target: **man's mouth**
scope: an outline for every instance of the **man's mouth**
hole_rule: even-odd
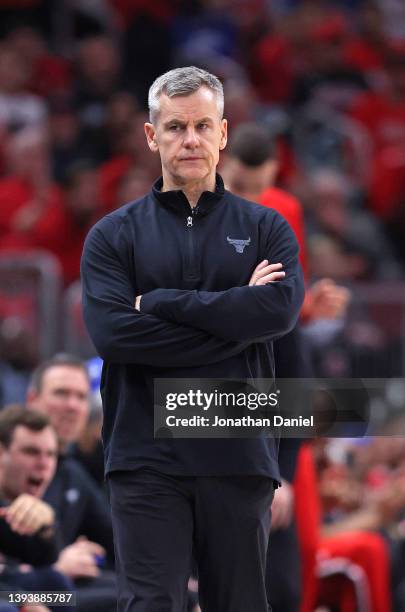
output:
[[[33,476],[29,476],[27,480],[28,489],[31,491],[36,491],[43,486],[44,482],[44,478],[37,477]]]

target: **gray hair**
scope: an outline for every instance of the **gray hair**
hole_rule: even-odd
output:
[[[202,69],[192,66],[172,69],[158,77],[152,84],[149,90],[148,101],[150,119],[151,123],[156,122],[160,107],[159,99],[162,94],[166,95],[170,98],[177,96],[188,96],[204,86],[215,92],[220,117],[222,120],[224,109],[224,100],[223,87],[219,79],[212,74]]]

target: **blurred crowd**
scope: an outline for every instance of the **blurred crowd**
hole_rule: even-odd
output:
[[[26,8],[8,9],[7,2],[0,2],[1,39],[0,54],[0,249],[40,247],[53,252],[61,262],[65,285],[77,279],[83,236],[95,219],[147,191],[159,172],[158,158],[146,150],[143,132],[148,86],[157,75],[173,66],[195,63],[219,74],[224,84],[227,116],[231,131],[242,122],[257,121],[277,142],[281,162],[276,183],[300,196],[308,221],[310,274],[344,280],[400,278],[404,257],[405,75],[405,40],[391,27],[395,2],[330,2],[318,0],[272,3],[261,0],[180,0],[148,2],[115,0],[106,1],[65,3],[66,31],[60,31],[60,7],[52,9],[52,3],[33,0],[22,3]]]
[[[172,67],[194,64],[218,75],[224,84],[225,111],[232,140],[219,165],[227,187],[247,198],[282,209],[298,237],[308,289],[301,320],[313,371],[320,376],[404,376],[405,366],[403,305],[404,299],[405,235],[405,4],[396,0],[107,0],[84,1],[0,0],[0,263],[12,254],[47,252],[55,258],[64,292],[79,282],[81,253],[85,235],[96,220],[118,207],[145,194],[160,172],[159,159],[147,149],[143,128],[147,115],[147,91],[154,78]],[[26,420],[18,407],[0,411],[0,507],[0,529],[9,538],[0,581],[17,588],[41,590],[46,583],[56,590],[77,588],[80,592],[79,610],[114,610],[113,546],[108,509],[103,490],[100,407],[84,365],[69,355],[31,374],[45,355],[20,334],[10,311],[16,304],[0,282],[0,404],[24,403],[49,419]],[[392,437],[350,441],[322,440],[301,445],[290,487],[282,487],[288,498],[275,507],[275,530],[290,524],[294,505],[301,552],[301,612],[309,612],[320,604],[345,612],[386,612],[405,609],[405,443],[391,436],[404,425],[399,422],[387,433]],[[36,499],[35,515],[44,534],[14,524],[13,509],[24,503],[24,494]],[[361,286],[403,287],[398,294],[384,292],[373,305],[374,320],[358,296]],[[190,610],[196,610],[196,581],[190,581]],[[62,533],[52,533],[55,515]],[[33,542],[33,537],[38,556],[28,554]],[[404,408],[404,388],[397,393]],[[16,609],[4,603],[4,612]],[[100,365],[93,361],[90,373]],[[30,301],[20,308],[30,310]]]
[[[405,43],[401,25],[401,3],[377,1],[286,0],[275,3],[263,0],[157,0],[152,3],[141,0],[103,0],[54,3],[46,0],[25,0],[21,2],[0,1],[0,255],[42,250],[55,257],[65,289],[78,281],[81,251],[85,235],[95,220],[124,203],[143,195],[160,172],[158,157],[147,149],[142,125],[147,118],[147,90],[153,79],[169,68],[194,63],[221,76],[225,92],[225,111],[231,135],[240,125],[254,121],[275,144],[278,166],[271,183],[298,197],[305,221],[308,282],[326,278],[346,286],[362,282],[396,283],[403,279],[404,264],[405,70]],[[326,375],[397,375],[405,366],[396,330],[380,331],[362,315],[350,328],[351,341],[342,333],[333,351],[323,352],[319,371]],[[0,325],[0,355],[7,364],[28,373],[42,353],[23,339],[25,359],[17,349],[15,323],[5,325]],[[0,317],[5,320],[16,305],[0,299]],[[318,326],[314,333],[322,344],[325,326]],[[378,318],[393,322],[393,314],[384,310]],[[62,341],[57,349],[67,348]]]

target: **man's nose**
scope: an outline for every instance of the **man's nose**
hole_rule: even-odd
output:
[[[82,403],[79,398],[73,395],[70,395],[66,400],[66,407],[70,410],[75,412],[79,412],[81,409]]]
[[[36,466],[38,470],[41,474],[42,475],[48,471],[51,464],[53,460],[49,455],[49,454],[44,452],[39,455],[37,460],[37,464]]]
[[[191,126],[186,129],[184,139],[184,146],[188,148],[196,148],[199,144],[198,134],[193,126]]]

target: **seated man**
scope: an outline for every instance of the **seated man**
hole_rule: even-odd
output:
[[[44,415],[26,411],[24,407],[12,406],[0,412],[0,553],[7,557],[0,581],[10,590],[72,590],[71,582],[49,566],[58,558],[59,544],[55,526],[55,514],[50,505],[40,500],[55,473],[57,458],[57,441],[56,434],[49,421]],[[21,572],[20,563],[35,566],[28,571]],[[36,606],[34,612],[43,612],[49,609],[42,606]],[[32,610],[29,605],[24,611]]]
[[[79,463],[69,456],[69,446],[77,440],[84,428],[88,419],[90,386],[88,373],[85,364],[72,355],[60,354],[38,366],[32,376],[27,398],[27,406],[47,415],[57,432],[59,447],[58,465],[55,477],[46,492],[45,498],[54,509],[60,525],[63,548],[60,553],[56,566],[59,571],[73,580],[78,588],[78,609],[88,612],[92,609],[102,612],[112,612],[116,607],[115,574],[102,568],[113,569],[114,557],[111,521],[108,506],[104,495],[93,480]]]

